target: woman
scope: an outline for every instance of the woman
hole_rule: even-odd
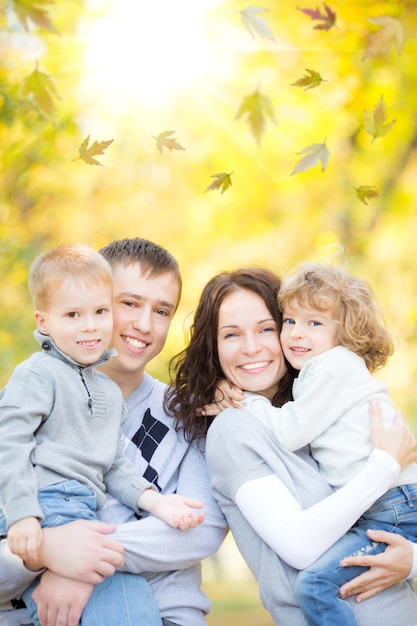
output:
[[[226,410],[214,420],[207,409],[195,418],[197,408],[212,403],[220,380],[226,378],[237,387],[266,395],[277,407],[289,399],[293,374],[284,361],[278,336],[281,321],[276,299],[280,281],[273,273],[258,269],[250,269],[216,275],[205,287],[196,311],[189,346],[171,362],[171,372],[177,375],[166,400],[167,407],[183,425],[190,440],[203,441],[207,432],[206,452],[214,493],[226,517],[241,552],[258,581],[261,599],[276,625],[305,626],[305,621],[294,597],[293,588],[298,569],[305,567],[305,553],[313,546],[307,560],[316,558],[349,529],[366,508],[366,501],[372,502],[391,485],[392,478],[386,464],[388,456],[375,450],[371,464],[350,483],[334,494],[320,476],[306,450],[293,454],[281,449],[267,429],[249,411]],[[401,583],[366,602],[359,604],[352,602],[356,617],[362,626],[372,626],[378,614],[378,624],[390,624],[394,619],[406,625],[417,624],[417,600],[406,583]],[[263,539],[273,532],[284,537],[282,548],[286,561],[292,561],[292,567],[279,558]],[[417,459],[415,454],[403,456],[388,445],[394,441],[388,437],[382,447],[402,464]]]

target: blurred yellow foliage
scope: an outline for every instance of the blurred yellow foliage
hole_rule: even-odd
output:
[[[0,265],[2,278],[0,364],[0,380],[4,384],[13,367],[34,349],[32,307],[25,283],[30,262],[41,250],[56,244],[82,241],[98,247],[115,238],[141,236],[160,242],[176,255],[183,271],[184,296],[165,349],[151,370],[166,381],[168,358],[182,348],[192,312],[204,282],[219,269],[262,264],[281,273],[305,259],[329,260],[343,245],[349,272],[368,278],[384,308],[387,324],[398,339],[398,350],[380,376],[388,381],[397,406],[401,407],[411,421],[417,414],[417,339],[415,235],[417,231],[417,203],[415,187],[417,172],[417,4],[409,0],[327,2],[336,15],[335,25],[328,31],[314,29],[315,22],[298,9],[298,1],[264,1],[263,26],[251,34],[242,24],[239,14],[245,7],[233,0],[206,0],[194,1],[156,0],[146,4],[112,0],[83,3],[67,0],[48,4],[48,18],[59,36],[28,20],[26,31],[9,1],[0,16]],[[21,84],[37,69],[52,80],[61,99],[55,101],[54,126],[43,116],[30,94],[22,98]],[[244,98],[258,91],[266,97],[272,112],[258,145],[247,119],[235,119]],[[290,175],[299,153],[312,144],[325,142],[331,155],[324,173],[319,166]],[[374,143],[364,125],[364,111],[371,111],[382,98],[395,125]],[[100,159],[102,167],[91,167],[76,159],[81,141],[88,135],[98,140],[115,139]],[[371,40],[387,24],[401,25],[403,47],[400,55],[396,45],[373,47],[372,54],[364,55]],[[154,137],[168,127],[187,149],[158,152]],[[204,193],[210,178],[218,172],[233,172],[233,184],[223,193]],[[308,69],[319,73],[323,80],[315,89],[305,90],[292,86]],[[380,195],[364,205],[354,191],[364,185],[377,189]],[[303,2],[303,8],[316,9],[316,2]]]

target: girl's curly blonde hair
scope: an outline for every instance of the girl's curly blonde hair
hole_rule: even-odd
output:
[[[300,306],[307,306],[322,311],[332,310],[333,317],[339,328],[338,337],[339,344],[354,352],[364,359],[368,369],[372,372],[384,366],[394,350],[394,344],[384,325],[381,309],[375,299],[370,285],[364,280],[351,276],[342,269],[316,263],[307,262],[299,266],[296,271],[284,280],[279,291],[278,298],[279,307],[282,312],[286,305],[290,306],[296,302]]]

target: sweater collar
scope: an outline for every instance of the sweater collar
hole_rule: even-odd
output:
[[[41,333],[35,329],[34,334],[35,338],[41,346],[43,351],[57,358],[74,366],[84,368],[100,366],[108,362],[110,358],[117,355],[117,351],[114,349],[104,351],[97,361],[88,365],[84,365],[77,362],[60,350],[50,336]]]

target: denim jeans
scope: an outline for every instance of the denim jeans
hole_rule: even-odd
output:
[[[39,490],[38,495],[38,500],[45,518],[41,523],[41,527],[52,527],[62,525],[80,519],[97,520],[96,511],[97,506],[96,501],[96,495],[88,488],[75,480],[59,482]],[[0,509],[0,535],[6,535],[6,520]]]
[[[146,580],[140,576],[122,572],[117,572],[111,577],[105,578],[102,583],[95,586],[82,615],[81,626],[114,626],[119,623],[125,626],[161,626],[162,622],[153,594]],[[54,527],[80,519],[97,520],[96,511],[96,496],[92,491],[77,481],[71,480],[54,484],[38,491],[38,499],[45,518],[41,523],[41,527]],[[29,613],[35,626],[40,626],[36,604],[31,598],[32,592],[40,580],[36,580],[23,595]],[[5,534],[6,524],[4,516],[0,513],[0,534]],[[4,613],[5,620],[8,613]]]
[[[417,483],[391,489],[374,504],[358,521],[355,526],[310,567],[304,570],[298,575],[295,586],[295,593],[309,626],[357,626],[357,622],[348,603],[340,599],[338,594],[340,586],[368,569],[364,567],[340,567],[340,560],[349,555],[374,555],[385,551],[386,544],[372,542],[366,534],[366,529],[377,529],[400,534],[415,542],[417,537]]]
[[[152,591],[146,580],[140,576],[124,572],[117,572],[112,576],[104,579],[102,583],[95,586],[82,615],[80,626],[115,626],[119,624],[125,626],[162,626],[162,621]],[[36,582],[24,593],[23,598],[31,615],[34,626],[40,626],[35,602],[31,599],[31,595],[37,583]]]

